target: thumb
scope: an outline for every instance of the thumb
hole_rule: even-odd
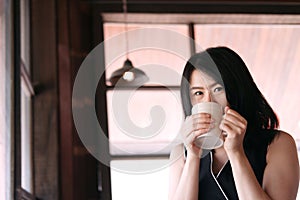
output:
[[[225,106],[224,111],[225,115],[230,108],[229,107],[229,106]]]

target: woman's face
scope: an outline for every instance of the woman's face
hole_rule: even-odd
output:
[[[213,78],[199,70],[194,70],[191,75],[190,82],[190,96],[192,105],[203,102],[215,102],[221,105],[224,107],[229,104],[228,103],[226,97],[225,88],[220,84],[216,82]]]

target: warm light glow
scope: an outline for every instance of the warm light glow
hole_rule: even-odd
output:
[[[161,150],[166,154],[170,152],[169,146],[170,143],[174,142],[179,130],[182,119],[182,110],[179,95],[179,90],[173,93],[167,90],[155,91],[146,91],[142,90],[133,92],[129,90],[122,90],[118,91],[108,91],[107,94],[108,121],[109,139],[118,149],[111,149],[111,153],[115,155],[120,153],[116,150],[120,149],[129,152],[129,155],[135,154],[143,154],[151,152],[157,152]],[[158,120],[151,117],[151,111],[156,105],[162,108],[166,115],[166,120],[161,130],[154,134],[152,138],[144,139],[138,138],[138,134],[134,133],[131,134],[123,131],[128,128],[121,127],[119,122],[115,115],[124,116],[120,119],[124,121],[125,117],[130,119],[131,123],[142,128],[149,126],[153,121],[151,120]],[[122,110],[113,110],[113,101],[119,100],[118,95],[130,96],[130,99],[122,99],[122,101],[128,101],[128,105],[126,109]],[[110,149],[114,146],[110,145]],[[125,124],[130,127],[129,124]]]
[[[117,161],[112,161],[111,166],[111,174],[112,194],[112,200],[118,200],[122,199],[139,200],[141,199],[146,200],[154,199],[159,200],[164,200],[168,199],[168,191],[169,169],[168,167],[161,170],[153,173],[137,174],[130,174],[114,170],[113,168],[117,165],[124,164],[122,165],[130,164],[134,164],[136,161],[136,165],[140,165],[140,162],[144,162],[144,160],[115,160]],[[151,162],[160,162],[160,160],[151,160]]]
[[[134,80],[135,76],[134,73],[129,71],[130,72],[125,72],[123,75],[123,79],[129,82]]]

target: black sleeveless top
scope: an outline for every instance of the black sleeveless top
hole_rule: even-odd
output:
[[[237,193],[234,180],[230,163],[230,161],[227,162],[216,176],[212,173],[213,152],[209,152],[203,159],[202,157],[200,162],[199,185],[199,200],[234,200],[239,199]],[[266,165],[266,158],[267,150],[269,145],[272,141],[277,131],[263,131],[263,134],[258,134],[251,138],[245,138],[244,147],[245,152],[248,159],[258,181],[261,186],[263,181],[263,176]]]

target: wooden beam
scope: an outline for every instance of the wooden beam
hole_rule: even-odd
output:
[[[84,3],[80,0],[68,0],[68,18],[69,44],[69,57],[71,66],[68,77],[70,76],[69,83],[64,82],[71,87],[62,92],[72,93],[73,85],[75,79],[78,71],[85,57],[92,49],[92,18],[91,5]],[[73,124],[73,119],[67,123],[72,123],[73,129],[72,137],[68,140],[72,140],[73,164],[73,182],[72,184],[73,196],[72,200],[91,199],[98,199],[97,169],[98,161],[90,154],[88,152],[82,143]],[[64,106],[71,116],[72,112],[71,106],[72,96],[69,97],[63,100],[70,104]],[[66,142],[61,139],[61,143]],[[66,186],[62,185],[62,190]]]
[[[228,13],[261,14],[300,14],[300,2],[295,0],[291,1],[270,0],[266,1],[254,0],[250,1],[246,0],[242,1],[237,0],[227,1],[222,0],[216,1],[195,0],[191,1],[169,0],[156,0],[152,1],[146,0],[133,0],[128,2],[128,13]],[[94,4],[95,8],[97,6],[100,13],[107,12],[122,12],[122,1],[112,0],[114,1],[92,0],[84,0],[83,2]]]
[[[38,198],[45,199],[59,199],[58,162],[58,107],[57,84],[58,80],[57,73],[57,67],[56,20],[56,1],[40,0],[31,0],[31,40],[32,79],[34,83],[38,83],[42,89],[33,99],[33,135],[34,167],[34,182],[35,194]]]
[[[73,134],[74,130],[73,128],[71,108],[72,102],[72,69],[70,57],[70,32],[69,25],[70,21],[69,14],[69,0],[60,0],[57,7],[58,19],[58,65],[59,87],[59,113],[60,123],[59,125],[60,135],[60,189],[61,193],[59,198],[65,200],[74,199],[74,171],[73,148]]]
[[[13,120],[14,132],[13,136],[14,144],[14,198],[17,199],[18,197],[18,188],[21,188],[21,81],[20,77],[21,61],[21,51],[20,47],[21,41],[20,28],[21,30],[20,17],[20,0],[14,0],[13,3],[13,60],[14,58],[13,65],[13,106],[14,104],[13,111]]]

